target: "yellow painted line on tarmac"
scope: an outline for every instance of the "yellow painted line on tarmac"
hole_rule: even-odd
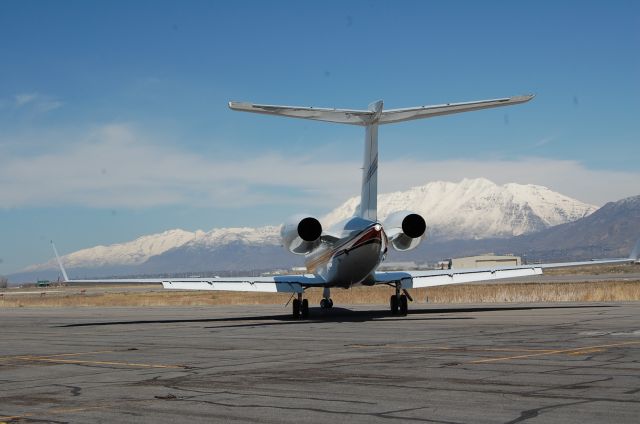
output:
[[[112,405],[104,405],[102,406],[90,406],[86,407],[64,408],[53,408],[49,409],[46,413],[41,413],[41,415],[52,414],[56,415],[60,414],[71,413],[75,413],[93,410],[109,408]],[[5,416],[0,416],[0,424],[10,424],[7,422],[18,420],[27,419],[36,415],[35,413],[25,413],[21,415]]]
[[[566,354],[568,355],[577,356],[590,353],[596,353],[606,351],[606,349],[604,348],[592,348],[590,349],[582,350],[574,352],[570,352]]]
[[[430,346],[428,345],[393,345],[391,344],[379,345],[353,344],[349,346],[356,349],[373,348],[396,349],[417,350],[428,350],[449,351],[472,352],[482,352],[486,351],[489,352],[493,351],[504,352],[551,352],[551,349],[535,349],[513,348],[463,347]]]
[[[14,359],[31,358],[52,358],[64,356],[76,356],[83,355],[98,354],[118,352],[115,350],[104,350],[102,351],[91,351],[85,352],[65,353],[45,355],[19,355],[0,357],[0,361],[6,361]]]
[[[31,362],[44,362],[64,364],[93,365],[104,365],[125,366],[143,368],[179,369],[187,368],[183,365],[152,364],[118,361],[104,361],[92,360],[70,359],[64,359],[63,357],[120,352],[124,352],[121,350],[104,350],[100,351],[77,352],[69,353],[64,353],[48,355],[21,355],[1,357],[0,361],[8,361],[15,360]]]
[[[144,368],[178,369],[183,369],[187,366],[181,365],[148,364],[142,363],[123,362],[113,361],[93,361],[87,360],[65,359],[60,359],[44,357],[17,356],[12,358],[13,359],[32,362],[45,362],[63,364],[93,365],[105,365],[124,366]]]
[[[82,355],[97,354],[108,353],[119,352],[115,350],[104,350],[102,351],[97,351],[81,352],[69,353],[65,353],[46,355],[41,355],[35,356],[33,357],[44,358],[51,358],[65,356],[77,356]],[[31,356],[29,355],[21,355],[24,356]]]
[[[604,345],[587,346],[579,348],[552,350],[544,352],[521,355],[485,359],[475,360],[468,363],[475,364],[488,363],[506,361],[516,359],[522,359],[534,357],[553,355],[558,354],[579,355],[592,352],[605,350],[608,348],[612,348],[640,344],[640,341],[632,341],[628,342],[624,342]]]
[[[94,410],[101,409],[105,409],[110,407],[110,405],[104,405],[100,406],[77,407],[73,408],[54,408],[49,410],[48,412],[53,414],[57,414],[74,413]]]
[[[8,424],[8,421],[12,421],[19,420],[23,418],[27,418],[31,416],[33,416],[34,415],[30,413],[26,413],[21,415],[5,416],[0,416],[0,424]]]

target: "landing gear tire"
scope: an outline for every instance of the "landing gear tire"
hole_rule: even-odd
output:
[[[392,315],[397,315],[399,311],[398,296],[394,295],[393,294],[390,298],[390,310]]]
[[[294,299],[292,303],[292,314],[294,319],[298,319],[300,316],[301,308],[301,304],[299,300],[298,299]]]
[[[405,317],[408,313],[408,300],[407,296],[403,294],[399,298],[400,301],[398,307],[399,305],[399,314]]]
[[[307,319],[309,316],[309,306],[308,299],[304,299],[302,302],[300,313],[302,319]]]
[[[323,309],[330,309],[333,307],[333,303],[332,299],[328,299],[324,298],[320,301],[320,307]]]

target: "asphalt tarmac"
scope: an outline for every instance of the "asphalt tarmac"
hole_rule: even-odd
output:
[[[313,307],[310,321],[293,321],[283,306],[150,308],[0,308],[0,422],[124,422],[381,423],[399,422],[476,423],[560,422],[565,423],[637,423],[640,415],[640,303],[588,304],[440,306],[413,303],[408,317],[391,317],[382,306],[337,307],[325,314]]]

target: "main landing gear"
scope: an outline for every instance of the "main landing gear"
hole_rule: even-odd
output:
[[[292,303],[293,315],[293,319],[307,319],[309,316],[309,308],[308,299],[302,299],[302,293],[298,293],[297,298],[294,299]]]
[[[330,296],[330,288],[326,286],[323,290],[323,298],[320,302],[320,307],[323,309],[331,309],[333,306],[333,302]]]
[[[401,294],[401,283],[395,283],[395,289],[396,293],[390,297],[390,310],[392,315],[397,315],[406,316],[408,312],[408,296],[405,294]]]

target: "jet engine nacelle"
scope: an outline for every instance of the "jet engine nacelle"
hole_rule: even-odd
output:
[[[310,252],[319,245],[322,232],[322,227],[320,223],[316,218],[305,215],[298,215],[289,219],[281,228],[281,236],[284,247],[294,254],[305,254]]]
[[[405,251],[413,249],[418,246],[423,239],[426,238],[426,224],[424,218],[418,214],[408,211],[401,211],[390,214],[384,222],[384,228],[390,243],[396,251]]]

